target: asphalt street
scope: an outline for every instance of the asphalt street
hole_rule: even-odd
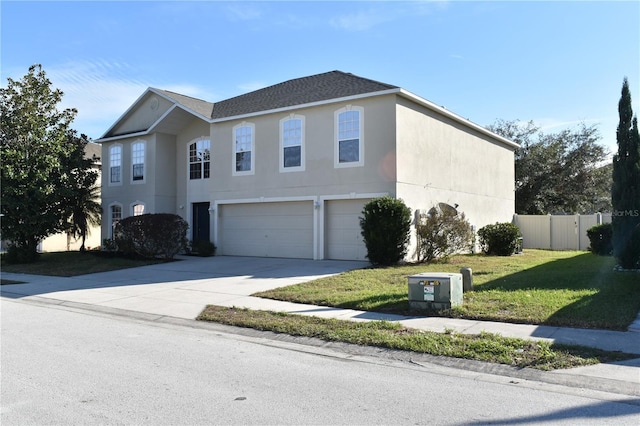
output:
[[[518,424],[640,425],[640,398],[632,396],[448,367],[425,360],[416,361],[344,351],[332,346],[314,346],[266,334],[244,334],[227,327],[184,321],[157,321],[23,299],[1,298],[1,425],[48,424],[132,424],[145,425],[264,424],[421,424],[454,425]]]

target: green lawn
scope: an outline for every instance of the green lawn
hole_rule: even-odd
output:
[[[450,332],[440,333],[407,328],[397,323],[382,321],[359,322],[274,312],[223,307],[210,305],[199,315],[198,320],[283,333],[295,336],[313,337],[319,339],[400,350],[504,364],[522,368],[528,367],[543,370],[550,370],[604,363],[636,358],[637,355],[605,351],[583,347],[551,344],[547,342],[535,341],[505,337],[489,333],[482,333],[478,335],[469,335]]]
[[[3,272],[7,272],[67,277],[142,266],[163,262],[160,260],[134,259],[111,256],[107,256],[103,253],[89,252],[82,253],[69,251],[70,252],[58,252],[42,253],[37,262],[26,264],[9,264],[2,259],[1,267]]]
[[[326,306],[346,307],[359,310],[406,314],[424,314],[424,311],[410,311],[408,305],[407,276],[423,272],[458,272],[462,266],[472,268],[474,278],[474,291],[465,293],[463,306],[440,312],[428,312],[429,315],[439,315],[463,318],[576,327],[625,330],[640,311],[640,274],[614,272],[615,260],[610,257],[601,257],[586,252],[564,251],[526,250],[523,254],[509,257],[499,257],[480,255],[463,255],[451,257],[448,263],[434,264],[416,264],[394,267],[355,270],[332,277],[255,294],[260,297]]]

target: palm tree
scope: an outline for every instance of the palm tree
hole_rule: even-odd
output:
[[[75,238],[80,237],[82,240],[80,250],[82,252],[86,251],[85,245],[85,241],[91,226],[99,226],[101,222],[102,208],[100,202],[100,186],[93,185],[91,186],[77,188],[72,201],[72,206],[70,206],[71,213],[68,233]]]

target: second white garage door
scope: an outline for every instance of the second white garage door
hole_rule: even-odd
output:
[[[219,233],[218,242],[220,254],[226,255],[267,257],[304,258],[313,259],[313,203],[309,201],[299,202],[283,202],[219,205],[218,227]]]
[[[360,221],[361,213],[364,206],[369,200],[357,199],[351,199],[347,200],[331,200],[325,202],[325,258],[329,259],[344,260],[366,260],[367,251],[361,234]]]

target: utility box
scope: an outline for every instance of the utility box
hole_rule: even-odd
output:
[[[449,309],[463,304],[463,279],[461,273],[424,273],[408,277],[408,282],[409,302],[410,308],[423,309]]]

